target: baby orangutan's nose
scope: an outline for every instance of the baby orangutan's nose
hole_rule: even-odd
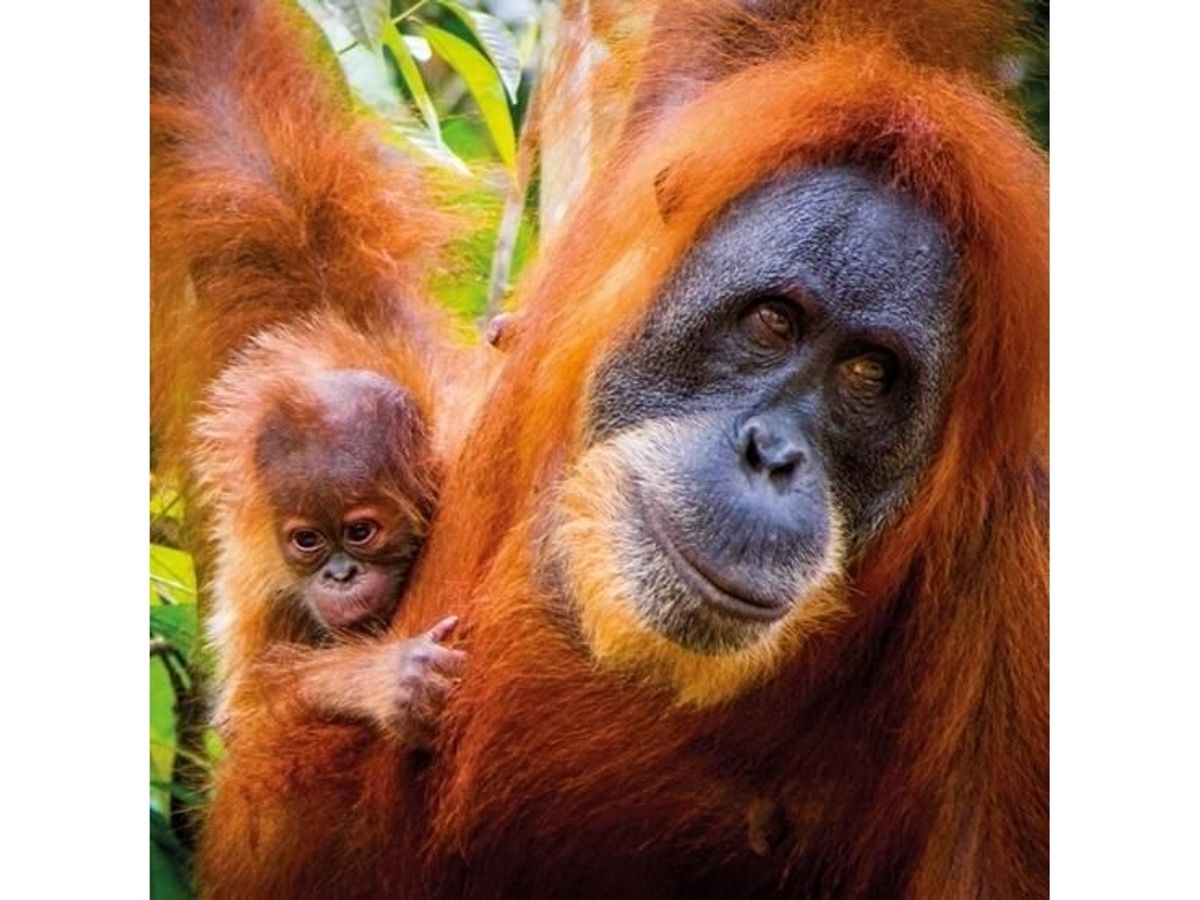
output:
[[[346,584],[354,580],[358,575],[360,570],[356,561],[347,555],[339,553],[332,556],[325,566],[322,574],[323,580],[340,584]]]

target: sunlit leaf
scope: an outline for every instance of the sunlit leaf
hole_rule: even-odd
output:
[[[203,739],[203,745],[206,753],[211,761],[216,762],[225,756],[225,745],[218,732],[212,728],[208,728],[204,730]]]
[[[392,114],[404,102],[381,53],[372,51],[366,44],[359,43],[344,21],[341,13],[329,10],[322,0],[299,0],[301,6],[320,26],[333,49],[339,51],[338,58],[346,80],[357,100],[374,110],[386,114]]]
[[[515,172],[516,152],[515,133],[504,86],[495,67],[478,51],[466,41],[436,26],[423,24],[421,31],[435,53],[449,64],[462,78],[480,110],[498,155],[510,172]]]
[[[435,139],[427,129],[410,124],[395,124],[394,132],[407,144],[425,154],[436,163],[461,175],[470,175],[470,170],[466,165],[444,142]]]
[[[390,0],[322,0],[325,7],[339,16],[346,26],[358,41],[373,51],[379,51],[384,25],[389,22]]]
[[[191,556],[183,551],[157,544],[150,544],[151,605],[163,601],[174,603],[196,603],[196,583],[194,567]]]
[[[333,9],[323,0],[297,0],[298,4],[323,30],[335,50],[341,49],[355,40],[353,35],[345,23],[341,12]]]
[[[393,23],[389,20],[384,27],[383,36],[384,45],[394,58],[398,69],[434,140],[440,144],[441,138],[438,115],[419,69],[408,45]]]
[[[374,53],[360,45],[355,45],[338,56],[347,81],[358,100],[374,110],[386,116],[393,116],[405,101],[394,81],[388,65],[381,53]]]
[[[521,66],[517,43],[511,32],[501,21],[485,13],[464,8],[460,3],[441,0],[440,4],[461,20],[484,49],[498,73],[510,100],[515,103],[521,76]]]
[[[419,62],[428,62],[432,57],[432,52],[427,41],[417,36],[409,35],[403,35],[403,40],[413,57]]]
[[[182,497],[175,491],[169,488],[165,488],[154,493],[150,499],[150,515],[152,519],[170,518],[180,522],[184,513],[184,503]]]
[[[539,20],[534,20],[530,25],[522,30],[518,43],[518,56],[522,67],[528,65],[534,58],[539,49],[541,34],[541,26]]]

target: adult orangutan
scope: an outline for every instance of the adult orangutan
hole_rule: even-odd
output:
[[[210,897],[563,896],[1029,897],[1047,894],[1047,219],[1045,162],[985,80],[1008,32],[1002,4],[951,2],[764,2],[740,7],[696,1],[665,4],[627,132],[527,285],[520,339],[451,468],[423,558],[392,628],[396,638],[448,612],[461,614],[469,660],[432,757],[421,761],[363,726],[322,722],[296,703],[239,739],[222,768],[201,849],[201,884]],[[273,11],[244,5],[249,35]]]

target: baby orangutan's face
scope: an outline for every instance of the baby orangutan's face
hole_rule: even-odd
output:
[[[434,467],[427,430],[409,392],[374,373],[356,370],[327,371],[285,398],[265,417],[257,444],[256,473],[270,500],[277,540],[287,565],[296,576],[295,589],[316,621],[326,629],[353,629],[390,618],[425,535],[435,493]]]
[[[386,622],[391,615],[421,543],[423,526],[402,512],[380,501],[354,504],[331,515],[310,509],[297,510],[279,520],[279,541],[285,560],[297,577],[296,588],[315,620],[326,629],[355,629],[377,622]]]

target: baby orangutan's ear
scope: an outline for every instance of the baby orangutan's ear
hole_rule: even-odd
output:
[[[485,334],[486,339],[489,344],[502,352],[509,352],[521,335],[521,320],[518,313],[499,313],[491,318],[486,325]]]

